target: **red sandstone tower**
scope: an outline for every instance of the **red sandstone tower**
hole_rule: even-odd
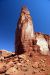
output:
[[[34,32],[33,23],[32,22],[32,18],[31,18],[29,10],[25,7],[23,7],[21,11],[21,14],[19,19],[17,25],[15,36],[15,53],[19,53],[19,54],[27,50],[27,52],[30,48],[31,44],[32,45],[31,41],[32,42],[31,40],[35,37]]]
[[[34,33],[34,29],[32,19],[30,15],[30,14],[29,10],[25,7],[23,7],[21,11],[20,17],[18,21],[16,30],[15,35],[15,53],[17,54],[21,54],[25,52],[29,52],[34,49],[35,46],[35,49],[36,49],[42,54],[47,55],[49,53],[50,45],[50,36],[44,35],[41,33]],[[39,50],[39,48],[40,48],[40,49]],[[35,50],[35,51],[36,51],[36,50]]]

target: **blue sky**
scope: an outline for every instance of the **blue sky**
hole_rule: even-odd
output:
[[[34,28],[36,32],[41,32],[47,34],[49,34],[50,36],[50,0],[0,0],[0,49],[5,49],[10,51],[14,51],[15,50],[14,47],[14,43],[15,31],[17,24],[16,24],[20,15],[20,13],[22,6],[27,6],[30,11],[34,25]]]

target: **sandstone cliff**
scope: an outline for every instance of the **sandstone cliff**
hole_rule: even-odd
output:
[[[34,27],[31,16],[30,17],[30,13],[29,10],[25,7],[23,7],[21,11],[21,14],[18,22],[17,25],[15,36],[15,53],[20,54],[25,52],[29,52],[29,51],[34,49],[34,45],[35,46],[39,48],[40,49],[37,49],[40,53],[45,55],[49,53],[50,45],[50,36],[40,33],[35,33],[34,31]],[[40,47],[38,47],[38,46],[39,46]]]

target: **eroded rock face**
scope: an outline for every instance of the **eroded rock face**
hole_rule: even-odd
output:
[[[21,13],[17,26],[15,36],[15,53],[18,54],[22,54],[24,52],[30,52],[32,50],[36,51],[34,52],[38,51],[42,54],[47,55],[49,53],[50,47],[50,36],[45,34],[39,33],[34,33],[34,31],[31,15],[30,17],[30,13],[26,7],[23,7],[21,11]]]
[[[40,47],[40,51],[39,51],[41,54],[48,55],[49,51],[49,36],[48,36],[44,34],[44,35],[41,33],[36,33],[36,37],[37,43],[36,44]]]
[[[28,51],[30,49],[32,49],[32,39],[35,38],[33,25],[31,15],[30,17],[30,13],[26,7],[23,7],[21,11],[21,13],[17,26],[15,36],[15,53],[21,54],[22,52],[27,50]]]

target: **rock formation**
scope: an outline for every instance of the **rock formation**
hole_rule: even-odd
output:
[[[38,51],[42,54],[47,55],[49,53],[50,45],[50,36],[42,34],[43,33],[34,33],[34,31],[32,19],[30,15],[30,14],[29,10],[25,7],[23,7],[21,11],[21,14],[18,22],[17,25],[15,36],[15,53],[18,54],[22,54],[24,52],[30,52],[32,50]]]
[[[37,43],[35,44],[39,45],[40,49],[40,53],[46,55],[49,53],[49,39],[46,40],[43,34],[41,33],[37,34],[36,37]],[[48,41],[47,42],[47,40],[48,40]]]
[[[50,51],[50,36],[48,35],[37,32],[34,32],[32,20],[29,12],[27,8],[25,7],[23,7],[21,11],[21,13],[17,26],[15,36],[15,50],[16,48],[15,53],[4,50],[0,50],[0,75],[29,75],[27,74],[32,75],[49,75],[50,73],[50,55],[47,54],[50,54],[49,49]]]
[[[35,38],[33,25],[31,15],[30,17],[30,13],[26,7],[23,7],[21,11],[21,13],[17,26],[15,36],[15,53],[19,53],[19,54],[24,52],[22,51],[26,51],[27,49],[27,51],[31,49],[32,47],[31,48],[32,44],[32,39],[34,39]]]
[[[49,75],[50,73],[50,56],[46,55],[47,56],[44,56],[39,53],[37,53],[33,51],[29,53],[25,53],[18,55],[13,55],[16,53],[9,52],[8,52],[5,50],[1,50],[0,52],[1,56],[0,54],[0,75],[29,75],[27,74],[32,75]],[[9,54],[11,53],[11,57]],[[36,47],[37,47],[37,46],[36,45]],[[5,53],[4,54],[4,52],[5,52]],[[3,54],[1,54],[1,53],[2,53]],[[8,55],[7,56],[7,54],[8,54]]]

